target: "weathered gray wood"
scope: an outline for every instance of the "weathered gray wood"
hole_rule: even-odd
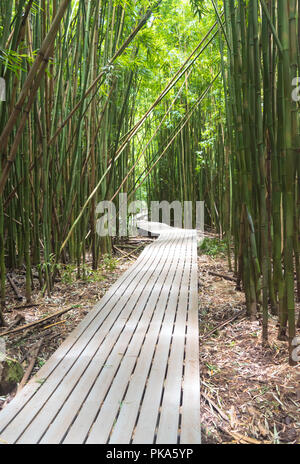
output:
[[[185,238],[184,245],[180,251],[176,272],[166,309],[164,320],[160,332],[155,353],[153,360],[143,401],[141,408],[138,422],[134,433],[133,444],[151,444],[155,435],[155,431],[157,422],[167,366],[173,327],[176,315],[177,305],[181,282],[184,269],[188,241]]]
[[[41,387],[40,380],[47,379],[64,358],[71,350],[76,349],[76,344],[84,335],[86,339],[86,331],[92,323],[98,324],[97,316],[101,317],[105,316],[104,312],[107,304],[114,300],[117,301],[129,286],[136,278],[141,270],[143,271],[145,266],[153,253],[153,249],[147,247],[141,255],[139,260],[111,287],[110,291],[106,293],[102,299],[69,336],[60,347],[19,395],[17,395],[13,402],[1,412],[0,421],[0,435],[4,429],[20,411]],[[157,242],[152,245],[157,245]]]
[[[101,353],[111,350],[119,335],[122,331],[139,297],[142,293],[153,273],[159,264],[161,257],[158,251],[161,249],[156,246],[153,255],[154,259],[148,267],[139,275],[139,279],[130,285],[114,307],[110,308],[110,312],[99,328],[95,333],[93,325],[92,327],[94,334],[85,348],[75,360],[74,364],[65,375],[63,381],[54,390],[53,385],[57,380],[57,370],[54,376],[45,385],[45,389],[41,388],[37,395],[39,403],[45,396],[45,390],[52,395],[18,441],[20,443],[30,443],[32,440],[37,441],[41,438],[41,434],[46,430],[49,425],[49,421],[53,419],[70,394],[73,394],[73,390],[81,378],[82,375],[86,376],[86,369],[101,345]],[[32,408],[28,405],[30,415],[33,416]],[[106,364],[105,355],[102,358],[102,364]],[[22,414],[28,416],[28,411],[23,411]],[[88,379],[91,385],[92,380]],[[68,359],[66,362],[69,365]]]
[[[163,251],[155,265],[152,269],[150,278],[144,291],[138,294],[139,299],[135,304],[135,308],[131,316],[127,321],[124,331],[122,332],[118,342],[113,348],[112,352],[106,361],[107,368],[103,369],[98,375],[95,383],[90,383],[93,387],[85,400],[81,410],[78,415],[65,439],[65,443],[76,443],[84,441],[95,418],[100,407],[102,411],[105,406],[105,395],[109,396],[113,387],[120,395],[116,377],[120,374],[116,374],[122,361],[123,361],[131,339],[137,330],[142,327],[147,311],[146,305],[148,296],[147,286],[152,289],[157,278],[156,271],[161,272],[168,255],[168,250],[165,246]],[[114,416],[111,408],[109,411],[109,417],[104,420],[105,425],[102,429],[102,434],[108,425],[111,416],[114,422]],[[130,375],[130,370],[125,370],[123,382],[128,382]],[[55,434],[55,422],[53,425],[53,434]],[[104,350],[101,346],[100,354]],[[99,367],[103,365],[100,360]],[[110,340],[110,335],[107,340]]]
[[[171,242],[168,238],[165,248],[167,251],[167,259],[164,264],[162,269],[157,274],[156,284],[152,287],[150,295],[145,295],[147,302],[144,308],[144,314],[130,343],[126,354],[107,397],[91,430],[87,443],[105,443],[109,440],[109,435],[116,417],[119,410],[123,408],[124,399],[123,397],[126,388],[131,381],[131,377],[134,367],[138,361],[140,350],[150,323],[152,316],[154,321],[160,318],[161,314],[159,310],[158,301],[159,296],[165,284],[165,279],[169,271],[169,264],[172,259],[172,248],[176,248],[176,242]],[[111,414],[113,410],[114,414]]]
[[[175,229],[162,225],[143,222],[144,229],[160,234],[159,239],[147,247],[136,262],[111,288],[32,380],[0,414],[0,438],[10,443],[148,443],[185,444],[200,443],[200,394],[197,297],[197,255],[196,232]]]
[[[189,242],[185,258],[185,265],[179,294],[176,318],[174,327],[174,331],[172,335],[170,356],[168,362],[168,368],[165,382],[161,408],[160,418],[158,427],[156,444],[171,444],[177,443],[179,424],[179,413],[183,374],[183,366],[187,309],[187,305],[189,289],[191,246],[191,242],[188,238]]]
[[[43,367],[32,381],[26,386],[21,394],[17,396],[11,404],[3,410],[4,420],[2,423],[2,412],[0,418],[0,436],[4,435],[1,429],[5,422],[8,423],[12,420],[14,413],[18,414],[11,424],[9,424],[5,431],[5,439],[9,442],[13,442],[18,439],[29,423],[38,413],[42,408],[43,405],[60,384],[69,370],[80,357],[81,355],[88,346],[90,339],[101,326],[101,322],[104,322],[105,328],[104,336],[107,335],[107,330],[112,327],[115,320],[114,315],[111,311],[114,306],[119,310],[123,303],[128,301],[128,296],[125,291],[134,291],[145,273],[145,267],[150,266],[154,263],[154,268],[156,264],[155,259],[159,260],[159,254],[155,251],[161,249],[157,241],[151,249],[147,249],[141,260],[141,265],[134,268],[129,274],[129,278],[121,279],[120,285],[113,286],[96,307],[96,314],[92,314],[95,310],[88,315],[81,324],[82,330],[79,326],[67,339],[64,344],[60,347]],[[25,396],[25,401],[29,395],[32,400],[26,403],[21,401]]]
[[[183,387],[183,394],[181,418],[180,444],[193,444],[201,442],[200,404],[200,382],[199,359],[199,330],[198,307],[198,288],[197,265],[196,259],[192,259],[191,266],[191,275],[187,327],[185,355],[185,365]],[[192,246],[192,257],[197,256],[197,244],[194,239]]]
[[[124,444],[129,443],[132,436],[142,397],[146,384],[147,378],[156,344],[159,331],[163,320],[170,291],[172,291],[172,286],[175,272],[182,248],[183,239],[179,239],[173,247],[173,256],[170,252],[168,263],[165,267],[165,271],[160,278],[162,286],[156,306],[154,315],[148,330],[140,353],[137,362],[135,369],[130,380],[128,390],[122,404],[118,418],[115,425],[109,442]]]

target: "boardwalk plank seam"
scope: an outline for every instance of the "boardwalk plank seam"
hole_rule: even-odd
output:
[[[124,444],[128,443],[187,444],[200,443],[200,392],[197,285],[197,253],[196,232],[171,228],[164,225],[142,221],[142,228],[158,235],[158,239],[146,248],[135,263],[118,280],[107,292],[102,299],[71,334],[32,380],[0,414],[0,438],[10,443],[101,443]]]

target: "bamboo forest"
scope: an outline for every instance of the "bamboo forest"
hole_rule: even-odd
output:
[[[300,0],[0,0],[0,443],[16,444],[61,443],[129,444],[138,450],[138,444],[169,445],[226,444],[300,444],[300,21]],[[111,451],[107,447],[106,458],[133,458],[138,451]],[[177,457],[170,449],[164,457]]]

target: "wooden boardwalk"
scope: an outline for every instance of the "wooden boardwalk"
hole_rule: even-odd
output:
[[[158,230],[159,238],[145,249],[133,266],[115,283],[96,306],[69,336],[38,373],[0,414],[0,442],[32,444],[42,443],[147,444],[200,444],[200,398],[197,289],[197,253],[196,232],[152,225],[151,230]],[[147,222],[139,225],[147,229]]]

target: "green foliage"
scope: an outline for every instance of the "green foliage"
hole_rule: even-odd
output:
[[[40,357],[37,358],[37,363],[40,369],[43,365],[44,365],[46,361],[42,358]]]
[[[48,274],[53,274],[56,270],[60,268],[60,265],[57,263],[55,254],[54,253],[50,253],[48,262],[46,259],[44,262],[37,265],[38,270],[44,273],[45,274],[50,273]]]
[[[149,140],[149,153],[143,153],[123,188],[131,193],[190,109],[198,99],[220,67],[216,38],[191,67],[189,76],[184,71],[166,96],[160,101],[120,156],[115,158],[115,148],[121,146],[131,129],[149,109],[207,32],[215,22],[215,15],[208,0],[201,2],[201,24],[195,15],[188,0],[165,0],[155,9],[141,30],[113,63],[111,59],[127,41],[145,13],[156,1],[116,0],[87,2],[72,0],[64,16],[54,43],[48,68],[40,82],[35,78],[39,87],[37,93],[30,87],[35,96],[30,112],[24,111],[29,99],[27,95],[22,109],[23,125],[17,145],[12,145],[18,129],[17,113],[14,109],[14,126],[3,154],[4,161],[13,153],[3,197],[5,221],[2,235],[5,239],[5,250],[2,254],[9,267],[23,265],[25,255],[28,272],[32,261],[37,266],[42,290],[50,295],[58,273],[65,284],[72,284],[79,278],[89,281],[101,281],[104,273],[114,270],[117,264],[113,257],[101,255],[110,251],[110,243],[101,244],[91,219],[95,207],[86,198],[92,198],[97,202],[115,192]],[[0,73],[7,71],[7,92],[9,104],[1,104],[1,125],[5,127],[28,74],[28,68],[40,47],[52,24],[54,13],[54,2],[33,2],[25,32],[21,25],[28,0],[2,0],[0,4]],[[182,191],[183,179],[173,179],[174,168],[179,172],[184,161],[186,171],[196,171],[198,160],[193,154],[203,148],[198,144],[200,137],[192,131],[208,122],[195,119],[191,124],[191,151],[184,160],[180,157],[181,137],[177,137],[175,151],[161,161],[154,178],[149,177],[149,184],[138,187],[136,197],[151,200],[151,189],[157,181],[165,192],[175,185],[171,200],[190,196]],[[223,101],[222,86],[218,80],[213,98],[218,103],[213,105],[204,100],[201,111],[209,114],[208,120],[218,121]],[[85,265],[84,253],[92,250],[93,267],[101,266],[97,273]],[[66,266],[59,263],[64,251],[64,261],[71,263]],[[212,135],[204,132],[203,142]],[[26,243],[22,243],[26,224]],[[183,144],[188,134],[182,132]],[[28,289],[31,273],[27,272]],[[107,168],[113,159],[111,172]],[[193,179],[189,178],[187,184],[192,185]],[[155,132],[163,118],[162,126]]]
[[[83,273],[82,280],[84,280],[88,282],[99,282],[105,280],[105,278],[103,275],[103,271],[102,269],[94,270],[87,266],[84,266],[83,269],[84,272]]]
[[[213,257],[215,257],[219,255],[223,255],[225,254],[227,249],[227,245],[225,240],[213,239],[205,238],[200,246],[200,249],[203,253]]]
[[[103,261],[105,268],[111,271],[112,271],[116,268],[117,264],[117,259],[107,254],[103,256]]]
[[[47,380],[43,378],[40,379],[36,379],[35,382],[41,385]]]
[[[19,362],[13,359],[7,358],[2,364],[3,370],[1,375],[2,375],[1,381],[8,382],[16,383],[16,384],[20,382],[24,374],[23,368]]]
[[[84,265],[81,268],[82,271],[81,276],[81,280],[88,282],[99,282],[105,279],[103,275],[103,271],[101,268],[97,270],[93,270],[90,266]],[[78,276],[77,266],[70,264],[64,266],[61,278],[63,283],[67,285],[73,284],[77,280]],[[110,269],[114,269],[112,260],[108,260],[110,267],[106,266]]]
[[[216,365],[211,364],[207,363],[206,362],[206,367],[207,367],[209,371],[209,375],[212,376],[219,373],[220,372],[220,368]]]
[[[0,47],[0,64],[2,63],[3,66],[6,67],[17,75],[18,75],[20,71],[26,72],[25,71],[25,63],[28,63],[30,66],[33,62],[33,58],[30,56],[26,54],[21,54],[12,50],[8,50],[2,49]]]
[[[62,282],[65,284],[71,284],[75,282],[76,278],[76,269],[77,269],[75,265],[67,264],[69,265],[65,265],[62,274]]]
[[[206,0],[190,0],[190,1],[194,14],[198,16],[200,20],[202,20],[201,19],[207,10],[206,8],[205,1]]]

